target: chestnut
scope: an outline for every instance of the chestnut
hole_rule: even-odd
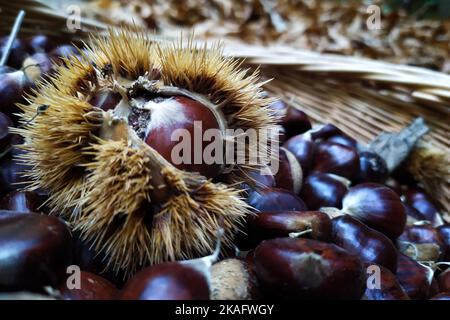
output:
[[[2,195],[15,190],[19,188],[25,183],[27,179],[22,176],[22,173],[30,168],[15,159],[14,160],[13,156],[19,154],[23,151],[13,147],[12,151],[0,159],[0,195]]]
[[[248,176],[250,178],[252,186],[248,186],[246,183],[244,187],[248,188],[252,188],[261,189],[275,187],[275,178],[272,172],[268,166],[265,166],[258,169],[253,170],[249,171]]]
[[[402,195],[402,185],[396,180],[391,177],[388,177],[384,183],[384,185],[390,188],[400,196]]]
[[[449,292],[450,294],[450,269],[447,269],[447,270],[441,273],[437,278],[439,291],[442,292]]]
[[[322,142],[317,145],[312,167],[312,172],[328,173],[332,173],[346,178],[352,180],[358,176],[360,165],[357,150],[340,144],[329,142]]]
[[[357,141],[349,136],[343,133],[341,134],[334,135],[325,140],[328,142],[340,144],[354,149],[357,149]]]
[[[424,224],[418,224],[406,226],[404,231],[397,240],[399,247],[403,248],[402,252],[418,261],[437,261],[439,257],[445,255],[445,245],[441,236],[435,228],[430,225]]]
[[[75,288],[69,288],[67,283],[63,283],[63,284],[59,286],[59,291],[62,299],[67,300],[111,300],[116,298],[118,291],[116,287],[111,283],[107,280],[99,276],[89,272],[81,271],[79,275],[80,275],[80,285],[79,289]]]
[[[57,286],[66,278],[66,268],[71,262],[71,243],[72,241],[70,232],[66,224],[61,220],[55,217],[32,213],[30,214],[14,214],[0,219],[0,290],[38,290],[47,285],[53,286]]]
[[[398,282],[393,272],[386,268],[380,265],[376,265],[380,270],[380,288],[366,288],[365,295],[365,300],[410,300],[409,296],[405,292]],[[367,269],[374,264],[366,264]]]
[[[415,300],[419,300],[428,298],[431,290],[432,271],[428,268],[422,265],[413,259],[403,254],[399,253],[396,277],[399,283],[411,299]]]
[[[42,53],[49,52],[54,48],[54,44],[52,40],[46,35],[42,34],[38,34],[28,39],[28,50],[29,50],[31,54],[38,53]]]
[[[307,234],[313,239],[324,241],[329,240],[331,228],[330,219],[327,214],[317,211],[278,211],[274,212],[260,212],[248,222],[249,228],[249,234],[251,238],[258,242],[267,239],[279,237],[287,237],[291,234],[300,233],[307,231],[311,231]]]
[[[367,151],[359,153],[360,163],[360,167],[359,174],[357,180],[360,183],[367,182],[384,183],[386,180],[389,174],[386,161],[376,153]]]
[[[326,124],[314,128],[311,131],[311,135],[314,141],[315,140],[325,140],[333,136],[338,135],[344,135],[343,131],[334,125],[332,124]]]
[[[23,94],[29,91],[29,90],[33,85],[23,71],[19,70],[17,71],[0,74],[0,91],[1,111],[11,118],[13,113],[19,111],[15,104],[23,101],[22,98]]]
[[[12,191],[4,196],[0,201],[0,209],[7,210],[23,212],[39,212],[40,202],[38,195],[34,192],[30,191]]]
[[[444,224],[446,225],[439,226],[437,229],[438,232],[443,243],[445,247],[445,253],[443,257],[442,258],[443,261],[450,261],[450,225],[448,224]]]
[[[173,148],[180,142],[172,137],[173,132],[178,129],[183,129],[189,131],[191,138],[196,136],[195,131],[199,130],[194,122],[201,123],[201,128],[202,133],[210,129],[220,130],[220,128],[218,120],[212,111],[201,103],[192,99],[182,96],[176,96],[171,98],[165,98],[160,101],[151,104],[151,115],[148,126],[144,130],[144,141],[168,161],[179,169],[193,172],[197,172],[208,178],[213,178],[219,174],[221,165],[222,164],[216,163],[207,164],[203,161],[197,162],[195,153],[198,148],[195,138],[191,139],[190,143],[191,147],[190,161],[174,161],[172,153],[174,152]],[[131,125],[135,127],[139,126],[139,118],[134,119],[131,115]],[[203,141],[200,149],[202,155],[204,150],[208,145],[209,141]],[[180,160],[184,160],[185,155],[183,154]]]
[[[383,266],[395,273],[397,266],[397,250],[391,240],[381,233],[368,227],[363,223],[348,215],[344,215],[331,219],[331,242],[343,248],[349,252],[358,256],[364,262],[378,264]]]
[[[10,144],[11,136],[10,131],[9,133],[9,128],[13,126],[13,123],[11,119],[5,114],[1,112],[0,113],[0,154],[4,152],[9,145]]]
[[[30,80],[35,82],[39,80],[43,76],[50,75],[53,70],[53,63],[50,57],[45,53],[39,52],[32,55],[24,60],[22,68],[27,76]]]
[[[432,300],[440,300],[449,301],[450,299],[450,292],[442,292],[444,293],[440,293],[436,295],[429,299]]]
[[[11,47],[9,56],[6,64],[14,68],[18,68],[22,65],[22,61],[26,58],[27,54],[25,46],[21,40],[17,38],[13,40],[13,42]],[[9,39],[9,35],[4,37],[0,38],[0,56],[2,56],[5,49],[7,45]]]
[[[284,148],[280,148],[279,157],[279,161],[278,172],[274,175],[276,187],[279,188],[291,191],[296,194],[299,193],[302,185],[303,175],[302,169],[300,164],[294,155],[288,150]]]
[[[342,211],[351,215],[362,221],[370,227],[379,231],[393,239],[397,238],[403,231],[406,223],[406,216],[404,207],[398,195],[389,188],[379,184],[371,183],[363,183],[349,189],[349,192],[343,197],[343,207]]]
[[[351,254],[335,245],[308,239],[278,238],[263,241],[254,251],[254,263],[255,271],[261,287],[265,296],[287,299],[360,299],[365,289],[365,277],[363,264],[357,256]]]
[[[304,175],[308,172],[311,166],[312,162],[314,158],[315,146],[314,142],[311,140],[311,136],[308,134],[304,134],[302,135],[298,135],[294,136],[289,139],[283,144],[283,148],[289,150],[296,158],[300,164]]]
[[[256,277],[245,260],[237,259],[226,259],[214,264],[211,268],[211,291],[210,296],[211,300],[254,300],[260,298],[260,294]]]
[[[71,56],[79,56],[80,54],[77,48],[71,45],[61,45],[53,49],[50,53],[50,58],[55,61],[56,64],[62,65],[63,63],[63,58],[68,58]]]
[[[250,194],[250,195],[247,199],[247,203],[258,211],[306,211],[307,207],[301,199],[293,193],[289,191],[281,189],[275,188],[268,188],[260,190],[256,190]]]
[[[417,188],[410,188],[403,194],[403,199],[406,204],[411,206],[422,214],[424,219],[433,223],[435,222],[438,214],[438,210],[431,200],[425,192]]]
[[[302,111],[292,106],[288,106],[285,102],[281,100],[277,100],[268,107],[273,110],[275,114],[281,117],[280,123],[283,127],[288,138],[305,132],[311,129],[311,123],[307,115]]]
[[[198,271],[187,265],[176,262],[169,262],[145,268],[132,277],[125,285],[120,294],[120,299],[125,300],[208,300],[210,294],[207,279]]]
[[[300,196],[310,210],[317,210],[323,207],[329,207],[342,208],[342,200],[345,194],[347,193],[350,183],[347,179],[332,174],[322,173],[313,173],[306,177],[301,191]]]
[[[10,73],[13,72],[17,71],[17,70],[11,67],[4,65],[0,65],[0,74]]]
[[[103,91],[98,93],[92,97],[89,101],[90,104],[103,110],[104,111],[113,110],[121,100],[122,98],[120,94],[116,93],[111,90],[107,90],[109,91]]]

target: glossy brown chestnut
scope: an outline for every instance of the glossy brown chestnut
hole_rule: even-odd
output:
[[[408,205],[412,206],[414,208],[422,214],[424,219],[433,223],[435,222],[438,211],[436,207],[428,196],[425,192],[417,188],[409,188],[404,194],[404,202]]]
[[[426,299],[428,298],[430,293],[431,287],[431,281],[432,277],[430,275],[431,270],[423,266],[413,259],[403,254],[399,253],[398,260],[398,264],[397,268],[396,277],[399,283],[411,299],[415,300]]]
[[[249,229],[250,237],[258,242],[267,239],[279,237],[287,237],[292,233],[297,233],[309,230],[311,231],[304,236],[317,240],[325,241],[329,241],[331,228],[330,219],[327,214],[317,211],[278,211],[274,212],[259,212],[254,218],[249,220]]]
[[[303,174],[306,174],[309,170],[311,166],[312,162],[314,158],[315,146],[314,142],[311,139],[310,135],[306,134],[298,135],[294,136],[289,139],[283,144],[283,148],[285,148],[288,150],[296,157],[302,168]]]
[[[286,299],[360,299],[365,289],[365,277],[363,265],[359,258],[334,245],[309,239],[278,238],[263,241],[255,250],[254,257],[255,271],[264,294],[268,296]]]
[[[342,208],[342,200],[345,194],[347,193],[350,182],[346,179],[332,174],[322,173],[313,173],[306,177],[301,191],[300,196],[310,210],[317,210],[323,207],[329,207]]]
[[[50,52],[54,47],[54,42],[47,35],[41,34],[37,34],[29,39],[28,42],[28,49],[30,52],[32,54],[40,52],[41,53]]]
[[[157,265],[143,269],[128,281],[120,294],[120,298],[124,300],[209,300],[209,287],[206,279],[201,273],[189,266],[176,262],[171,262]]]
[[[90,104],[103,110],[104,111],[106,111],[114,109],[121,100],[122,99],[120,95],[120,94],[114,92],[110,90],[107,91],[101,92],[100,92],[93,96],[89,101]]]
[[[363,223],[348,215],[344,215],[332,219],[331,224],[332,228],[331,237],[331,242],[360,257],[363,262],[371,263],[381,265],[393,272],[396,272],[397,264],[397,250],[391,240],[381,233],[368,227]]]
[[[0,290],[38,290],[47,285],[57,286],[66,278],[66,268],[71,262],[71,245],[72,241],[70,232],[66,224],[55,217],[31,213],[32,214],[17,214],[0,219]]]
[[[325,140],[328,142],[340,144],[351,148],[356,149],[357,147],[357,141],[349,136],[345,134],[340,134],[334,135]]]
[[[40,201],[38,196],[35,192],[29,191],[17,191],[17,190],[9,193],[4,196],[0,201],[0,209],[7,210],[23,212],[39,212]]]
[[[32,55],[24,60],[22,68],[29,79],[35,82],[39,80],[43,76],[50,75],[53,70],[53,63],[49,55],[45,53],[39,52]]]
[[[332,173],[346,178],[352,180],[358,176],[360,165],[357,150],[343,145],[330,142],[322,142],[317,145],[311,172]]]
[[[396,180],[390,177],[385,181],[384,185],[390,188],[400,196],[402,195],[402,185]]]
[[[258,286],[258,282],[254,273],[250,269],[247,262],[241,259],[226,259],[214,264],[211,268],[211,285],[210,296],[211,300],[252,300],[259,299],[261,295]]]
[[[59,64],[63,64],[63,58],[67,58],[71,56],[79,56],[79,52],[78,49],[71,45],[61,45],[52,50],[50,54],[51,59],[55,61],[55,63]]]
[[[403,252],[409,256],[414,258],[419,261],[436,261],[445,255],[445,245],[441,236],[435,228],[430,225],[424,224],[418,224],[406,226],[404,231],[397,240],[398,243],[402,244],[405,249]],[[415,246],[415,249],[410,247],[403,245],[405,244],[411,244]],[[425,246],[419,246],[421,245],[427,245]]]
[[[203,161],[203,152],[210,142],[202,141],[202,146],[196,146],[195,132],[200,131],[202,135],[206,130],[211,129],[219,130],[219,123],[212,111],[200,103],[184,96],[177,96],[168,99],[164,99],[152,105],[151,115],[144,139],[147,144],[153,148],[168,161],[178,168],[182,170],[193,172],[198,172],[202,175],[208,178],[213,178],[219,174],[221,165],[217,163],[207,164]],[[190,147],[191,153],[188,160],[184,161],[185,154],[181,155],[182,159],[173,159],[173,151],[178,156],[174,148],[180,141],[172,137],[172,134],[179,129],[187,130],[192,138],[190,142]],[[200,163],[196,163],[197,152],[201,152],[200,157]],[[139,126],[133,123],[140,119],[131,119],[131,126]]]
[[[79,275],[80,275],[80,285],[79,289],[74,288],[70,290],[67,284],[67,281],[58,287],[63,300],[111,300],[117,298],[118,291],[116,287],[111,283],[107,280],[99,276],[89,272],[81,271]]]
[[[395,239],[403,232],[406,222],[406,216],[404,207],[398,195],[389,188],[379,184],[371,183],[363,183],[349,189],[349,192],[343,197],[343,212],[350,214],[366,224],[370,227],[381,232],[390,238]]]
[[[302,185],[303,177],[303,173],[302,168],[296,157],[288,150],[284,148],[280,148],[278,165],[278,169],[274,176],[275,180],[276,187],[279,188],[291,191],[295,194],[299,193]]]
[[[1,102],[0,111],[4,113],[8,116],[12,118],[12,113],[19,111],[15,104],[23,101],[22,97],[24,93],[28,92],[33,85],[31,81],[27,77],[23,71],[19,70],[17,71],[0,74],[0,100]]]
[[[450,294],[450,269],[447,269],[447,270],[443,272],[437,277],[439,292],[449,292]]]
[[[311,123],[307,115],[302,111],[294,107],[288,106],[285,102],[281,100],[277,100],[276,102],[272,103],[269,107],[281,118],[280,123],[283,127],[288,138],[305,132],[311,129]]]
[[[436,295],[429,299],[432,300],[440,300],[449,301],[450,299],[450,292],[443,292],[445,293],[440,293]]]
[[[386,161],[377,154],[375,153],[366,151],[359,154],[360,160],[360,167],[359,174],[357,180],[360,183],[367,182],[384,183],[388,177],[389,172],[388,171]]]
[[[398,282],[394,274],[388,269],[380,265],[376,265],[380,270],[380,288],[366,288],[365,295],[365,300],[410,300],[409,296],[405,292]],[[366,264],[366,268],[374,265],[372,264]]]
[[[21,174],[26,170],[30,168],[19,162],[12,157],[21,153],[22,151],[16,148],[13,148],[12,152],[11,152],[0,159],[0,196],[12,191],[19,189],[26,180]]]
[[[437,230],[440,235],[441,239],[443,242],[445,246],[445,254],[442,258],[443,261],[450,261],[450,224],[444,224],[446,225],[439,226],[437,229]]]
[[[25,46],[21,40],[17,38],[13,41],[12,45],[8,59],[6,63],[9,66],[16,68],[20,68],[21,64],[22,66],[22,61],[26,58],[27,54]],[[9,36],[5,36],[5,37],[0,38],[0,56],[2,56],[4,50],[8,42]]]
[[[325,140],[333,136],[338,135],[344,135],[343,131],[334,125],[332,124],[325,124],[325,125],[314,128],[311,132],[312,138],[315,140]]]
[[[307,207],[301,199],[293,193],[289,191],[281,189],[275,188],[266,188],[268,189],[257,190],[251,193],[247,200],[248,204],[254,208],[258,211],[306,211]]]

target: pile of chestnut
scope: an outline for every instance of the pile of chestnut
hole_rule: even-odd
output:
[[[105,260],[62,220],[48,214],[44,203],[48,196],[42,191],[23,191],[20,184],[27,181],[21,174],[27,166],[15,161],[15,156],[20,156],[22,150],[9,146],[20,143],[20,138],[9,133],[8,127],[17,125],[15,103],[26,103],[22,94],[30,92],[36,79],[47,76],[53,72],[52,62],[63,63],[61,58],[78,51],[71,45],[56,46],[44,34],[24,40],[15,39],[7,66],[0,67],[0,233],[0,298],[12,292],[25,291],[57,298],[83,300],[96,299],[334,299],[404,300],[411,299],[450,299],[450,269],[446,270],[446,262],[450,262],[450,225],[444,223],[431,199],[411,178],[397,172],[389,175],[385,161],[375,153],[362,149],[355,139],[331,124],[313,128],[306,114],[279,101],[271,106],[280,115],[279,137],[282,144],[279,157],[279,171],[271,173],[270,168],[252,173],[254,183],[242,185],[248,202],[257,212],[247,219],[244,232],[236,238],[236,248],[223,248],[221,258],[207,270],[195,267],[196,261],[170,262],[144,268],[125,282],[123,275],[105,269]],[[79,266],[78,279],[73,284],[67,266]],[[6,37],[0,40],[0,51],[5,47]],[[95,106],[109,101],[96,101]]]

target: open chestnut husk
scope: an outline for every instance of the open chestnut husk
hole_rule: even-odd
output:
[[[27,214],[10,212],[14,214],[0,218],[0,263],[0,290],[41,290],[45,285],[58,286],[66,278],[66,268],[72,261],[72,238],[68,227],[63,221],[55,217],[31,213]]]
[[[342,211],[355,217],[366,224],[370,227],[381,232],[392,239],[397,238],[403,231],[406,224],[406,218],[405,209],[398,195],[389,188],[383,185],[372,183],[363,183],[349,189],[349,192],[343,197],[343,207]]]
[[[409,296],[405,292],[398,282],[393,272],[386,268],[380,265],[366,264],[366,268],[370,268],[371,266],[375,266],[380,269],[379,289],[375,286],[372,288],[367,287],[364,296],[364,300],[410,300]]]
[[[81,271],[79,275],[80,275],[79,284],[79,289],[75,288],[69,288],[67,282],[58,287],[62,299],[67,300],[111,300],[116,298],[118,291],[116,287],[111,283],[107,280],[99,276],[89,272]]]
[[[251,219],[249,219],[248,228],[249,226],[249,235],[256,243],[266,239],[281,237],[296,236],[303,233],[308,237],[316,240],[329,241],[331,228],[330,219],[327,214],[317,211],[276,211],[274,212],[259,212]]]
[[[209,300],[209,288],[207,280],[204,275],[190,266],[182,264],[178,262],[169,262],[145,268],[132,277],[125,285],[120,294],[120,299],[125,300]]]
[[[323,207],[329,207],[342,208],[342,200],[348,190],[350,183],[350,181],[342,177],[326,173],[313,173],[306,177],[301,191],[300,196],[310,210],[317,210]]]
[[[281,189],[275,188],[268,188],[260,190],[256,190],[250,194],[247,200],[247,203],[258,211],[306,211],[307,208],[304,202],[297,196],[293,193],[289,191]]]
[[[359,156],[356,149],[339,144],[330,142],[322,142],[317,145],[312,167],[312,172],[331,173],[344,177],[350,180],[357,178],[360,166],[359,161]]]
[[[255,271],[264,296],[288,299],[360,299],[365,289],[365,277],[363,264],[357,256],[351,254],[335,245],[308,239],[278,238],[263,241],[254,251],[254,261]]]
[[[445,245],[441,236],[435,228],[427,224],[416,224],[412,225],[406,226],[404,231],[397,240],[398,248],[399,246],[401,252],[418,261],[437,261],[441,257],[445,255]]]
[[[399,253],[398,260],[398,264],[397,268],[396,277],[399,283],[411,299],[416,300],[427,299],[432,291],[432,273],[431,269],[420,264],[413,259],[403,254]]]
[[[395,273],[397,266],[397,250],[391,240],[381,233],[368,227],[363,223],[348,215],[344,215],[332,219],[331,222],[332,229],[331,234],[331,242],[360,257],[363,262],[371,263],[381,265]]]

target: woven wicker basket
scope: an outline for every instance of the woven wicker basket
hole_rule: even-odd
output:
[[[394,132],[398,131],[417,117],[423,117],[431,130],[423,139],[418,148],[413,152],[407,165],[415,173],[415,177],[434,198],[439,205],[444,219],[450,222],[450,100],[450,75],[416,67],[400,65],[360,58],[321,54],[280,46],[264,47],[249,45],[232,39],[220,39],[224,44],[224,52],[227,56],[245,59],[245,64],[253,68],[259,67],[263,78],[273,78],[264,88],[270,93],[285,100],[288,104],[307,113],[315,123],[333,123],[363,143],[367,143],[383,131]],[[21,32],[24,35],[42,32],[59,37],[65,41],[85,39],[90,32],[104,32],[108,26],[101,22],[85,19],[81,21],[82,30],[71,34],[66,27],[67,16],[65,12],[57,12],[39,1],[27,0],[6,1],[0,0],[2,15],[0,27],[2,33],[8,32],[19,9],[24,9],[27,13]]]

